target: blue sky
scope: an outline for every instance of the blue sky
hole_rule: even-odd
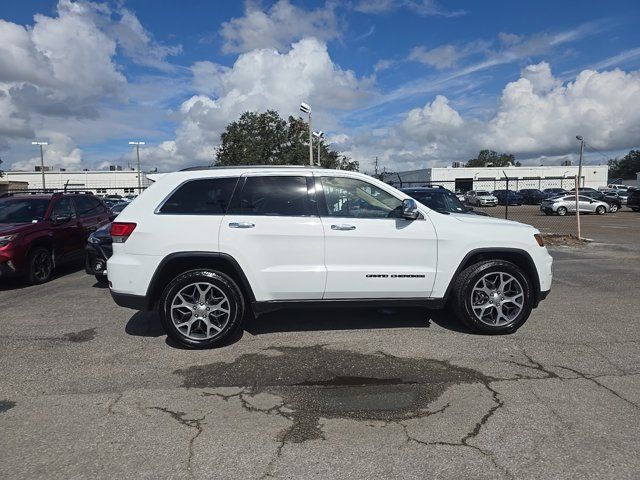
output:
[[[640,145],[640,37],[637,33],[640,4],[630,1],[586,2],[556,2],[385,0],[338,2],[307,1],[219,2],[137,1],[109,2],[25,1],[0,3],[0,155],[6,168],[32,168],[36,153],[29,143],[35,137],[49,140],[47,159],[49,164],[71,168],[93,168],[130,162],[132,154],[126,142],[133,138],[148,142],[141,154],[145,167],[166,170],[213,161],[220,132],[243,111],[277,109],[284,115],[295,114],[301,100],[312,104],[316,127],[327,132],[328,141],[369,169],[375,156],[391,171],[449,164],[455,160],[467,160],[482,147],[513,153],[525,163],[552,163],[576,156],[577,133],[588,139],[587,160],[595,164]]]

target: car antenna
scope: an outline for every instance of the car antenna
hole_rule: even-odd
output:
[[[66,193],[68,184],[69,184],[70,179],[68,179],[65,183],[63,190],[64,193]]]

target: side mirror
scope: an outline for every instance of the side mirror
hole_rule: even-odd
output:
[[[69,215],[58,215],[53,218],[53,223],[57,225],[58,225],[66,223],[70,221],[72,217]]]
[[[404,199],[402,205],[402,217],[409,220],[414,220],[419,217],[419,213],[416,201],[412,199]]]

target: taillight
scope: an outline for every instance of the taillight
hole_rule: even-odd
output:
[[[541,234],[534,234],[534,237],[539,246],[543,247],[544,245],[544,243],[543,238]]]
[[[118,222],[113,222],[111,226],[110,232],[112,239],[114,243],[124,243],[134,230],[136,227],[136,223]]]

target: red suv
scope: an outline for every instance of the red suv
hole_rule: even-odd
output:
[[[11,193],[0,196],[0,278],[24,274],[30,283],[36,284],[48,281],[54,268],[63,263],[83,258],[85,244],[90,233],[111,220],[112,214],[103,201],[89,192],[40,194]]]

